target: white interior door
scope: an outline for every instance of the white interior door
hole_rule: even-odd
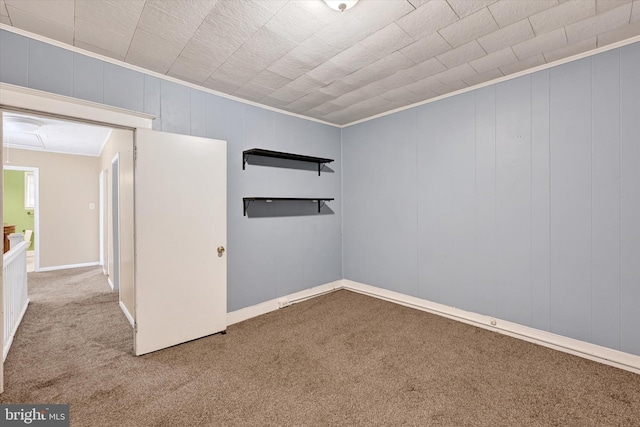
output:
[[[135,354],[140,355],[226,330],[226,254],[217,250],[226,246],[226,141],[208,139],[136,129],[135,193]]]

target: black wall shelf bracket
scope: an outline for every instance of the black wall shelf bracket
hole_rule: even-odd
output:
[[[271,197],[244,197],[243,200],[243,209],[244,215],[242,216],[247,216],[247,211],[249,206],[251,202],[258,201],[264,201],[268,203],[275,201],[311,201],[318,204],[318,213],[321,213],[321,208],[325,205],[327,201],[333,201],[335,198],[293,198]]]
[[[317,163],[318,167],[318,175],[320,176],[322,169],[326,163],[330,163],[334,161],[334,159],[316,157],[268,150],[262,149],[255,148],[243,151],[242,167],[244,171],[249,157],[251,155],[284,159],[298,161]]]

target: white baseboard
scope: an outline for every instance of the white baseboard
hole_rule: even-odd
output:
[[[126,307],[122,301],[119,301],[119,305],[132,327],[134,327],[135,323],[133,318]]]
[[[38,272],[42,272],[59,270],[68,269],[79,268],[83,267],[98,266],[100,265],[99,262],[91,262],[87,263],[74,264],[55,266],[45,267],[41,267],[36,271]]]
[[[18,328],[25,314],[29,304],[30,300],[27,299],[21,311],[17,321],[8,338],[4,345],[3,352],[3,361],[7,360],[6,359],[14,338]]]
[[[640,374],[640,356],[635,355],[574,339],[499,319],[459,309],[419,298],[348,280],[343,280],[343,289],[360,293],[462,322],[554,349],[625,370]]]
[[[227,326],[235,324],[251,318],[256,317],[305,300],[334,291],[342,288],[342,280],[337,281],[325,284],[268,301],[252,306],[227,313]]]
[[[111,279],[111,277],[108,277],[107,280],[107,282],[113,292],[115,290],[114,285]]]

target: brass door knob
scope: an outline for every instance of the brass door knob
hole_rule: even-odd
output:
[[[219,246],[217,249],[218,254],[221,255],[225,252],[225,248],[223,246]]]

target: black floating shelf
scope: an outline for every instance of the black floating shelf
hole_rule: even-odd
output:
[[[318,173],[319,177],[323,164],[334,162],[334,159],[316,157],[282,152],[255,148],[243,151],[243,171],[247,162],[247,157],[250,155],[276,158],[313,163],[318,163]],[[305,200],[303,199],[289,199],[292,200]]]
[[[267,202],[276,201],[312,201],[318,203],[318,213],[320,213],[322,207],[326,201],[333,201],[335,198],[294,198],[272,197],[243,197],[243,202],[244,216],[246,216],[248,207],[251,202],[258,201],[263,201]]]

